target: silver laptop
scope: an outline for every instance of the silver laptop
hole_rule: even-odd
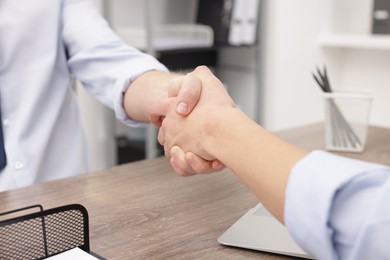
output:
[[[310,259],[314,259],[298,246],[289,233],[286,227],[270,214],[263,205],[260,203],[251,209],[218,238],[218,242],[223,245],[232,246],[256,250],[280,254],[304,258]]]

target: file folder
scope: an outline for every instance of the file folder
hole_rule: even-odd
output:
[[[227,45],[231,23],[231,19],[234,0],[199,0],[198,2],[197,23],[208,25],[213,29],[214,33],[214,41],[215,45]]]
[[[372,15],[373,15],[372,30],[373,34],[390,34],[390,2],[387,0],[375,0],[374,3]]]
[[[247,45],[252,45],[256,43],[257,41],[257,31],[258,25],[260,4],[260,0],[245,0],[246,7],[246,11],[244,11],[243,24],[242,28],[243,32],[242,40],[242,44]]]
[[[228,41],[230,45],[237,46],[241,45],[243,44],[244,36],[244,31],[245,23],[244,19],[246,15],[247,10],[246,9],[247,0],[235,0],[233,5],[232,16],[231,26],[230,28]]]
[[[257,31],[259,18],[260,0],[199,0],[198,5],[197,23],[208,25],[214,30],[214,39],[215,45],[241,46],[242,45],[254,45],[257,41]]]

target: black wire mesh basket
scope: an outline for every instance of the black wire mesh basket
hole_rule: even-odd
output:
[[[72,204],[45,210],[39,205],[35,205],[7,212],[1,213],[0,216],[12,214],[25,210],[31,210],[31,208],[39,208],[40,211],[0,221],[0,259],[4,260],[25,259],[44,259],[77,247],[89,253],[90,253],[89,234],[89,226],[88,213],[85,207],[79,204]]]

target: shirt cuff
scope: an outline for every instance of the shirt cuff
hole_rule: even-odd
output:
[[[354,178],[370,170],[384,168],[381,165],[369,163],[335,155],[324,151],[313,151],[294,166],[290,175],[286,191],[285,210],[285,223],[289,231],[293,237],[302,248],[310,254],[320,259],[336,259],[332,241],[333,231],[328,225],[331,207],[337,191]]]
[[[136,127],[145,126],[149,123],[145,122],[135,121],[128,117],[124,109],[124,94],[130,85],[132,81],[134,81],[137,77],[146,72],[154,70],[159,71],[163,71],[168,72],[168,69],[162,64],[151,59],[146,61],[142,59],[142,62],[138,64],[136,68],[133,67],[129,68],[127,66],[121,71],[118,79],[115,84],[114,91],[114,109],[116,117],[119,121],[126,125],[132,127]]]

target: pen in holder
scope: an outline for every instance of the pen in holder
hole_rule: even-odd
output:
[[[373,97],[373,93],[368,91],[361,91],[337,90],[331,93],[323,93],[325,109],[325,144],[327,150],[350,152],[362,152],[365,146],[367,134],[369,117]]]
[[[366,90],[332,90],[329,81],[325,68],[323,75],[318,68],[319,79],[313,74],[316,81],[323,91],[322,97],[323,96],[325,108],[325,148],[331,151],[354,152],[362,152],[365,146],[367,134],[369,118],[373,96],[373,92]]]

